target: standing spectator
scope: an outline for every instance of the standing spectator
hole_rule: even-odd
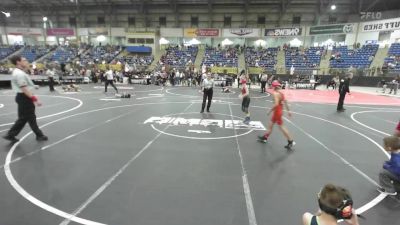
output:
[[[293,76],[295,71],[295,69],[293,65],[292,65],[290,69],[290,75]]]
[[[37,141],[47,141],[48,139],[39,128],[37,124],[35,112],[35,104],[39,106],[43,105],[38,100],[37,96],[34,96],[30,89],[34,88],[37,89],[38,87],[34,85],[32,81],[26,72],[29,68],[29,64],[27,60],[19,55],[15,55],[10,58],[11,63],[16,66],[12,73],[12,81],[11,79],[12,89],[17,93],[16,97],[16,101],[18,105],[18,119],[3,138],[10,141],[14,143],[20,141],[15,137],[18,135],[25,125],[28,122],[33,132],[35,133]]]
[[[397,76],[397,78],[393,80],[392,80],[390,88],[390,90],[389,94],[393,94],[392,93],[393,90],[394,94],[397,94],[398,87],[400,82],[400,76]]]
[[[397,125],[395,135],[400,138],[400,120],[399,123]]]

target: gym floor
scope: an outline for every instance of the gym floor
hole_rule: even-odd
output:
[[[202,95],[197,88],[191,87],[128,86],[119,84],[120,92],[132,93],[132,98],[116,98],[112,88],[105,94],[100,84],[81,85],[81,91],[77,93],[49,92],[47,86],[35,91],[44,105],[37,108],[38,124],[49,138],[48,142],[37,142],[28,125],[24,129],[19,136],[21,141],[13,145],[2,139],[0,143],[0,168],[5,172],[0,174],[0,224],[46,225],[61,224],[158,225],[280,225],[301,224],[301,216],[305,211],[315,212],[317,208],[317,194],[324,184],[331,183],[347,187],[351,192],[357,209],[366,219],[359,222],[364,225],[400,224],[398,217],[400,200],[380,194],[376,189],[379,185],[378,175],[383,163],[388,157],[381,146],[383,137],[392,133],[399,119],[400,100],[395,98],[358,93],[346,97],[344,113],[336,113],[337,91],[286,90],[293,114],[292,118],[285,119],[285,124],[294,137],[296,144],[293,151],[287,151],[283,146],[287,143],[277,126],[266,144],[258,142],[257,135],[264,133],[269,120],[265,114],[272,104],[270,95],[259,93],[259,89],[252,89],[250,108],[252,122],[249,127],[240,123],[244,116],[241,110],[241,102],[238,96],[240,89],[233,89],[233,93],[223,93],[219,88],[215,89],[210,113],[200,114]],[[4,135],[16,118],[16,104],[11,90],[0,90],[0,135]]]

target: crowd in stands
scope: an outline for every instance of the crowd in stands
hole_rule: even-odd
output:
[[[385,63],[387,66],[389,70],[389,71],[400,72],[400,43],[393,43],[389,49],[387,58],[385,58]]]
[[[0,48],[0,60],[1,60],[5,58],[16,51],[20,49],[22,46],[17,45],[7,46],[5,45],[1,45]]]
[[[55,48],[51,46],[25,46],[23,52],[20,54],[24,57],[31,63],[36,60],[47,54]]]
[[[77,57],[79,50],[77,47],[69,46],[59,46],[54,52],[50,54],[47,58],[48,61],[57,62],[61,64],[64,63],[68,63],[72,61],[73,59]]]
[[[312,47],[304,49],[301,49],[297,47],[287,47],[285,53],[285,63],[287,68],[293,67],[302,69],[317,68],[320,66],[321,57],[325,52],[325,51],[324,47]]]
[[[11,72],[10,68],[6,67],[7,66],[0,65],[0,74],[10,74]]]
[[[82,65],[103,63],[111,63],[118,54],[122,51],[122,47],[120,46],[110,45],[106,45],[104,46],[100,46],[92,47],[85,53],[81,55],[80,56],[80,62]]]
[[[216,48],[214,47],[207,47],[206,49],[204,58],[202,64],[207,66],[210,67],[216,66],[221,67],[237,67],[238,65],[238,51],[236,48],[230,47],[223,49],[220,47]]]
[[[179,68],[183,69],[184,68],[190,64],[194,64],[195,61],[197,56],[198,51],[198,47],[196,46],[171,46],[166,49],[166,54],[162,56],[160,60],[162,64],[171,66],[171,67],[175,68]]]
[[[368,68],[372,62],[379,47],[379,45],[373,44],[363,45],[361,48],[349,49],[345,46],[334,47],[332,51],[332,56],[330,60],[330,68],[348,68],[352,67],[357,68]]]
[[[277,58],[278,48],[257,49],[253,47],[247,47],[245,51],[245,58],[247,66],[252,67],[273,68],[277,63]]]
[[[121,46],[106,45],[94,47],[86,44],[78,46],[17,46],[19,45],[8,46],[0,45],[0,59],[8,56],[22,47],[24,48],[21,54],[24,57],[31,63],[47,54],[49,54],[43,62],[45,65],[50,62],[58,62],[59,64],[80,64],[77,66],[84,67],[96,64],[122,64],[122,68],[126,69],[127,67],[135,71],[143,70],[152,63],[154,59],[154,55],[126,54],[119,55],[123,49]],[[202,67],[238,67],[238,57],[242,49],[244,53],[246,65],[249,67],[260,67],[266,69],[273,69],[277,64],[277,57],[280,47],[276,48],[265,48],[240,46],[214,47],[206,46]],[[368,73],[368,70],[375,56],[379,46],[376,44],[367,44],[362,46],[359,44],[352,46],[333,46],[332,55],[330,59],[330,68],[337,69],[344,69],[348,71],[351,69]],[[286,69],[290,70],[299,69],[302,71],[309,69],[319,68],[321,59],[326,55],[327,49],[323,47],[312,47],[306,48],[284,45],[282,47],[285,53],[285,61]],[[166,48],[166,54],[161,57],[159,67],[156,71],[163,70],[160,68],[167,68],[168,71],[175,68],[178,74],[184,72],[193,67],[198,53],[198,46],[189,46],[177,45]],[[372,67],[370,74],[383,75],[390,73],[400,73],[400,43],[393,43],[389,49],[388,54],[381,68]],[[6,68],[0,69],[0,72],[8,72]],[[40,74],[39,70],[30,74]]]
[[[124,56],[118,57],[114,60],[123,64],[127,64],[131,66],[148,66],[153,62],[154,58],[154,56],[152,55],[148,56],[134,55],[126,55],[128,56]]]

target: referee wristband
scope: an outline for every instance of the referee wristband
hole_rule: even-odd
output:
[[[31,98],[32,102],[34,102],[38,101],[38,98],[36,96],[32,96]]]

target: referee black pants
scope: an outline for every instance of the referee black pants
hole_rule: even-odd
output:
[[[340,93],[339,102],[338,100],[337,110],[341,110],[345,109],[343,107],[344,101],[346,94],[346,92],[342,93]]]
[[[49,89],[52,93],[54,90],[54,78],[53,77],[49,77],[48,79],[49,85]]]
[[[108,85],[111,85],[116,91],[118,94],[118,91],[113,82],[113,80],[106,80],[105,83],[105,92],[107,92],[107,89]]]
[[[265,93],[266,91],[266,81],[261,81],[261,93]]]
[[[208,100],[207,106],[207,110],[208,112],[210,108],[213,95],[213,89],[211,88],[209,89],[204,89],[203,98],[202,108],[201,111],[204,111],[206,103],[207,98]]]
[[[8,133],[8,137],[13,137],[17,136],[24,127],[27,122],[37,137],[39,137],[44,136],[42,132],[39,128],[37,124],[35,112],[35,106],[31,99],[28,97],[23,93],[18,93],[16,97],[16,102],[18,105],[18,118],[17,120],[11,128]]]

